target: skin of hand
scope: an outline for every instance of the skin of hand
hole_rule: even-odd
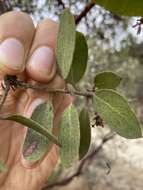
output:
[[[56,40],[56,36],[58,29],[58,25],[54,22],[48,19],[40,21],[35,29],[35,27],[31,19],[27,14],[21,12],[13,11],[4,14],[0,16],[0,79],[2,83],[4,75],[16,75],[20,79],[29,83],[42,85],[43,84],[47,84],[49,88],[58,88],[64,89],[65,85],[64,80],[58,75],[56,65],[54,51]],[[0,190],[41,190],[48,178],[51,174],[56,164],[59,157],[58,152],[58,147],[52,144],[45,154],[43,158],[37,162],[31,164],[26,161],[23,156],[22,151],[27,131],[27,128],[11,121],[0,121],[0,158],[5,164],[8,170],[0,173]],[[40,104],[46,101],[52,101],[54,109],[54,117],[53,132],[56,136],[58,133],[58,127],[61,115],[65,108],[72,102],[72,98],[70,96],[63,94],[49,94],[45,92],[39,92],[31,89],[25,90],[21,90],[17,89],[16,91],[10,90],[8,96],[0,112],[0,116],[18,113],[27,117],[30,117],[34,109]],[[0,95],[4,94],[2,87],[0,90]]]

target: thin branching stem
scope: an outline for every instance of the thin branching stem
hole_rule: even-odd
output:
[[[62,6],[63,9],[65,9],[65,3],[61,0],[57,0],[59,6]]]
[[[8,95],[8,93],[10,89],[9,85],[8,87],[7,85],[4,89],[4,93],[1,98],[0,106],[0,110],[1,110],[5,102]]]
[[[80,14],[76,16],[75,21],[76,24],[80,24],[79,23],[82,19],[83,18],[87,15],[90,10],[94,7],[95,3],[91,2],[90,3],[89,2],[81,12]]]
[[[28,83],[25,83],[21,81],[17,81],[17,88],[30,89],[41,91],[52,93],[63,93],[73,95],[83,96],[88,98],[93,97],[94,93],[95,92],[83,92],[75,90],[61,89],[56,89],[50,88],[46,85],[40,85],[42,86],[37,85],[33,85]]]

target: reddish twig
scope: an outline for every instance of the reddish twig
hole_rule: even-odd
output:
[[[86,16],[89,11],[94,7],[95,3],[89,2],[91,3],[88,3],[80,14],[76,16],[75,21],[76,25],[77,24],[81,21],[82,18]]]
[[[143,18],[140,18],[139,20],[138,18],[136,24],[131,27],[136,28],[137,28],[137,34],[138,36],[141,32],[141,28],[142,30],[141,26],[143,25]]]

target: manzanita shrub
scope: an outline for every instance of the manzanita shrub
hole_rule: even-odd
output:
[[[74,96],[81,95],[92,102],[94,112],[100,116],[105,124],[109,126],[114,131],[121,136],[126,138],[133,139],[142,137],[141,126],[134,112],[125,98],[117,92],[117,88],[121,81],[121,77],[114,73],[109,71],[102,72],[97,74],[94,79],[93,89],[86,91],[87,90],[82,91],[75,89],[76,84],[82,79],[87,68],[88,56],[88,46],[84,34],[76,31],[75,19],[68,8],[61,13],[60,18],[59,31],[57,37],[57,41],[55,53],[59,72],[66,82],[68,84],[72,85],[74,90],[69,90],[67,84],[67,91]],[[79,113],[75,105],[71,105],[63,112],[60,123],[60,132],[58,138],[57,138],[51,133],[53,117],[52,105],[47,105],[51,107],[45,116],[42,116],[48,118],[43,120],[48,127],[44,127],[32,119],[29,119],[19,115],[13,115],[0,119],[15,121],[35,130],[48,138],[48,140],[60,147],[60,157],[62,166],[67,167],[71,166],[73,162],[83,158],[86,154],[89,148],[91,139],[90,114],[89,114],[85,104]],[[114,13],[131,16],[142,15],[143,3],[141,0],[120,0],[120,4],[113,0],[94,0],[91,2],[102,6]],[[6,169],[0,161],[0,168],[2,171]]]

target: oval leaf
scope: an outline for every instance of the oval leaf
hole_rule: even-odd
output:
[[[120,5],[118,4],[116,0],[92,0],[93,3],[94,1],[94,3],[104,7],[106,9],[114,13],[119,15],[132,16],[142,16],[143,5],[143,1],[141,0],[121,0],[119,1]]]
[[[114,73],[109,71],[105,71],[105,72],[98,73],[95,77],[94,82],[95,87],[101,89],[113,89],[117,88],[121,81],[121,77]]]
[[[64,79],[66,79],[69,73],[71,66],[72,63],[75,46],[76,34],[75,21],[74,16],[70,13],[69,9],[65,9],[62,13],[60,17],[60,21],[59,30],[57,38],[56,51],[56,57],[57,61],[61,74],[62,75]]]
[[[24,151],[25,150],[29,149],[27,148],[30,147],[33,142],[35,142],[39,145],[38,146],[31,154],[25,154],[25,151],[24,152],[25,159],[35,161],[40,160],[41,157],[45,155],[46,150],[47,151],[50,144],[50,142],[48,138],[35,131],[31,129],[27,134],[24,145]],[[52,133],[53,123],[54,114],[53,113],[53,107],[50,101],[46,103],[42,103],[36,107],[36,108],[32,114],[31,119],[35,121],[41,125],[47,130],[51,133]]]
[[[75,49],[74,53],[73,60],[68,77],[67,78],[67,82],[72,83],[70,84],[75,84],[80,81],[80,80],[83,76],[86,70],[88,57],[88,48],[86,40],[83,34],[79,32],[76,32],[76,42]]]
[[[79,151],[80,137],[79,119],[78,114],[76,108],[72,105],[70,105],[64,112],[62,116],[61,122],[60,125],[60,131],[59,142],[61,143],[62,147],[60,150],[61,161],[63,166],[65,167],[69,167],[72,166],[72,163],[78,160]]]
[[[110,127],[120,135],[126,138],[131,138],[129,139],[138,138],[142,136],[140,125],[134,113],[127,102],[123,97],[112,90],[98,90],[97,89],[96,94],[93,99],[94,106],[96,110],[101,117],[109,126]]]
[[[48,130],[44,127],[38,123],[31,119],[25,117],[21,115],[12,115],[5,117],[1,117],[0,119],[5,120],[9,120],[14,121],[23,125],[27,126],[27,127],[32,129],[47,137],[51,142],[56,144],[56,145],[60,146],[60,143],[59,143],[54,135],[50,134]]]
[[[80,140],[79,155],[80,159],[81,159],[85,156],[88,151],[90,145],[91,139],[91,133],[90,120],[88,112],[86,109],[87,108],[83,108],[81,112],[80,113],[79,119],[80,123]]]

